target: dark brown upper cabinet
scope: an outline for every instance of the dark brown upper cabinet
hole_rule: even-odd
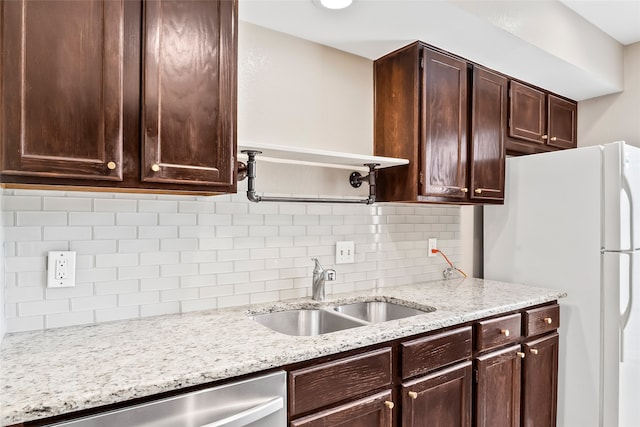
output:
[[[507,152],[511,154],[527,154],[543,152],[559,149],[573,148],[577,147],[577,103],[560,97],[540,89],[512,80],[510,84],[509,111],[509,139],[506,145]]]
[[[1,3],[3,27],[2,32],[2,171],[4,175],[39,177],[43,183],[47,177],[118,181],[122,181],[123,145],[123,119],[124,9],[121,2],[68,1],[64,2],[6,1]]]
[[[375,106],[375,125],[374,150],[376,155],[406,158],[410,160],[409,165],[379,171],[377,199],[381,201],[400,201],[454,203],[501,203],[503,199],[504,173],[504,132],[506,124],[506,80],[502,81],[500,76],[480,68],[475,72],[471,63],[418,42],[385,56],[374,62]]]
[[[83,188],[92,187],[161,192],[194,192],[204,194],[236,191],[235,155],[236,139],[237,0],[203,1],[46,1],[21,0],[1,3],[3,27],[0,40],[3,54],[1,129],[0,133],[2,178],[5,183]]]
[[[505,149],[508,90],[508,81],[506,77],[475,65],[473,72],[473,82],[471,133],[470,196],[473,201],[484,202],[502,202],[504,198],[505,174]]]

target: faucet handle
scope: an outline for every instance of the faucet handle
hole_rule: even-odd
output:
[[[333,269],[327,269],[329,270],[325,270],[325,280],[328,281],[335,281],[336,279],[336,271]]]
[[[311,260],[315,262],[314,271],[315,272],[319,272],[324,270],[319,261],[318,258],[311,258]]]

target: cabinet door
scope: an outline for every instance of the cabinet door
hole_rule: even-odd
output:
[[[122,176],[123,112],[123,46],[124,6],[122,2],[93,0],[89,1],[22,1],[2,1],[2,30],[1,34],[2,72],[1,118],[2,173],[8,175],[62,178],[84,178],[120,181]]]
[[[235,125],[236,109],[236,41],[237,2],[229,0],[213,1],[183,1],[156,0],[144,2],[144,24],[143,29],[144,51],[142,128],[143,132],[142,181],[169,183],[236,187],[234,174],[236,145]]]
[[[509,136],[542,145],[545,145],[548,136],[546,133],[545,93],[517,82],[511,80],[509,104],[510,102],[510,109]]]
[[[488,354],[477,358],[477,365],[476,420],[476,427],[518,427],[520,422],[521,365],[521,359],[518,355],[521,346],[513,346],[506,349]]]
[[[549,94],[547,100],[548,122],[548,145],[560,148],[573,148],[577,147],[577,103],[568,101],[553,95]]]
[[[429,426],[450,427],[471,427],[472,367],[471,362],[465,362],[418,379],[402,385],[402,427],[425,427]]]
[[[556,427],[557,403],[558,357],[559,340],[558,333],[553,334],[524,344],[525,358],[523,362],[522,405],[522,427]]]
[[[421,120],[422,143],[420,147],[421,151],[422,177],[422,195],[439,197],[453,201],[463,201],[468,199],[467,172],[467,143],[468,109],[467,97],[468,89],[468,64],[464,61],[424,48],[423,53],[423,69],[422,84],[423,90]]]
[[[366,427],[391,427],[393,418],[393,405],[390,391],[386,391],[369,397],[361,399],[330,409],[295,420],[289,424],[293,427],[324,427],[333,426]]]
[[[472,200],[483,201],[504,201],[505,157],[505,135],[507,115],[507,78],[488,71],[479,67],[475,67],[473,75],[472,117],[471,132],[470,193]]]

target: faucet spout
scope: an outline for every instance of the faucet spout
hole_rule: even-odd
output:
[[[315,263],[312,280],[312,299],[318,301],[323,301],[325,298],[325,281],[331,281],[335,280],[336,276],[335,270],[331,269],[326,270],[322,267],[317,258],[311,258]]]

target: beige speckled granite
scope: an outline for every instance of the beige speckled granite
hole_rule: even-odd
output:
[[[422,315],[313,337],[293,337],[274,332],[251,320],[247,315],[296,307],[319,305],[308,298],[275,303],[99,324],[91,326],[63,328],[9,335],[4,339],[0,353],[0,422],[3,426],[136,398],[258,371],[407,336],[558,299],[567,295],[560,291],[475,279],[439,281],[361,292],[330,295],[322,305],[330,305],[339,302],[370,299],[403,301],[415,307],[426,305],[436,307],[436,311]]]

